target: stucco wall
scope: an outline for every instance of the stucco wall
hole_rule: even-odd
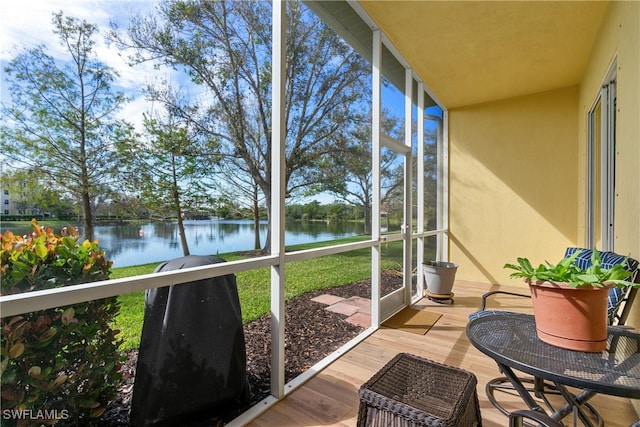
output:
[[[617,57],[617,166],[615,251],[640,258],[640,119],[640,6],[640,2],[614,2],[610,6],[601,28],[583,79],[579,86],[496,102],[449,110],[450,162],[450,259],[461,264],[457,278],[492,283],[513,283],[501,265],[523,255],[536,262],[559,260],[567,245],[583,245],[585,241],[587,113],[594,101],[612,60]],[[640,326],[640,308],[631,319]]]
[[[514,262],[517,256],[527,256],[532,262],[539,263],[547,259],[554,262],[561,258],[567,246],[575,244],[577,237],[576,217],[578,166],[578,86],[502,101],[449,110],[450,169],[450,259],[459,264],[458,279],[492,283],[513,283],[503,266],[505,262]]]
[[[605,76],[614,58],[617,62],[616,183],[615,216],[615,251],[640,258],[640,2],[612,2],[602,24],[583,78],[579,86],[497,102],[450,110],[450,259],[460,264],[457,278],[492,283],[513,283],[501,265],[523,255],[535,262],[559,260],[566,246],[585,243],[587,114],[593,104]],[[640,327],[640,302],[637,302],[628,323]],[[640,415],[640,402],[635,402],[636,410]]]
[[[582,189],[585,185],[587,134],[587,114],[593,103],[605,76],[614,58],[617,60],[616,172],[615,225],[615,235],[614,248],[618,253],[628,254],[640,260],[640,2],[616,2],[611,4],[601,28],[589,62],[587,70],[580,86],[579,139],[580,144],[579,169],[581,173],[579,185]],[[636,309],[628,322],[640,327],[640,304],[635,304]],[[584,192],[581,194],[579,219],[584,219]],[[581,225],[580,237],[584,236],[584,221]]]
[[[580,86],[580,119],[579,123],[580,159],[579,170],[586,171],[587,113],[615,56],[617,65],[616,164],[615,233],[614,247],[616,251],[640,259],[640,2],[615,2],[610,5],[592,53],[587,70]],[[627,323],[636,328],[640,327],[640,304],[637,300],[633,310]],[[632,401],[637,412],[640,416],[640,401]],[[582,174],[579,184],[584,185],[586,177]],[[580,206],[584,211],[584,199],[580,200]]]

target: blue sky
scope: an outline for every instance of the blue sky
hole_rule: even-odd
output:
[[[44,43],[52,56],[62,58],[64,54],[63,49],[59,44],[57,38],[52,32],[51,18],[53,13],[62,10],[65,15],[87,20],[88,22],[97,26],[100,32],[104,33],[110,29],[110,22],[115,22],[122,30],[128,25],[129,17],[138,13],[150,13],[158,2],[153,0],[2,0],[0,4],[0,62],[3,70],[11,58],[15,56],[17,48],[25,46],[29,47]],[[115,89],[126,93],[131,96],[140,98],[126,105],[120,115],[125,119],[137,121],[149,106],[139,95],[143,86],[154,76],[167,77],[170,72],[175,78],[175,72],[166,70],[160,72],[154,69],[151,64],[142,64],[135,67],[129,67],[121,56],[121,52],[114,46],[107,45],[102,36],[96,38],[96,53],[99,59],[120,73],[120,77],[116,82]],[[384,90],[385,106],[401,112],[405,105],[401,93]],[[1,92],[2,102],[7,101],[3,71],[2,70]]]
[[[102,34],[110,29],[110,22],[116,22],[121,29],[126,28],[130,16],[140,13],[150,13],[158,2],[153,0],[2,0],[0,4],[0,61],[3,71],[9,60],[15,56],[17,48],[24,46],[29,47],[45,43],[51,56],[63,58],[64,52],[52,30],[51,18],[53,13],[62,10],[65,15],[87,20],[90,23],[96,25]],[[139,98],[143,86],[154,76],[166,76],[173,71],[166,70],[159,73],[151,64],[142,64],[135,67],[129,67],[121,56],[121,52],[113,46],[106,45],[102,37],[96,37],[96,53],[100,60],[120,72],[120,77],[116,82],[115,89]],[[142,114],[149,106],[143,99],[138,99],[125,106],[120,115],[130,121],[134,118],[140,118]],[[402,94],[385,91],[385,106],[400,112],[404,107]],[[4,78],[4,72],[2,71],[1,91],[2,101],[7,102]]]
[[[124,92],[134,100],[125,105],[119,116],[136,125],[141,131],[142,114],[150,109],[150,104],[146,102],[141,94],[141,88],[155,76],[173,79],[177,78],[178,74],[170,70],[159,71],[154,69],[152,64],[142,64],[130,67],[115,46],[109,45],[104,41],[103,34],[110,30],[110,23],[115,22],[122,29],[127,27],[130,17],[139,13],[145,14],[152,12],[158,1],[150,0],[1,0],[0,5],[0,63],[2,67],[0,85],[0,94],[3,104],[8,102],[4,72],[4,68],[16,54],[18,49],[44,44],[49,54],[62,60],[67,54],[59,43],[57,37],[52,32],[52,14],[61,10],[67,16],[83,19],[96,26],[101,34],[94,39],[96,43],[95,52],[99,60],[118,71],[121,76],[115,81],[114,90]],[[384,108],[391,108],[396,116],[403,117],[404,97],[400,92],[383,88]]]
[[[52,13],[62,10],[66,16],[72,16],[86,21],[97,26],[101,35],[95,38],[96,43],[95,52],[100,60],[120,73],[114,89],[140,98],[124,106],[120,116],[130,121],[138,121],[149,106],[140,96],[141,89],[150,77],[159,74],[150,64],[139,65],[133,68],[128,66],[115,47],[106,45],[102,34],[110,29],[110,21],[116,22],[121,28],[125,28],[130,16],[139,12],[150,12],[156,2],[145,0],[5,0],[0,3],[0,62],[2,66],[1,95],[3,102],[8,102],[7,98],[4,68],[16,54],[17,50],[25,46],[30,47],[40,44],[46,45],[48,53],[56,58],[63,58],[64,52],[52,30]]]

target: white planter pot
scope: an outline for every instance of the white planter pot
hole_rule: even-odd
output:
[[[441,295],[450,295],[453,286],[458,265],[453,263],[432,261],[422,265],[424,276],[428,291],[432,294]]]

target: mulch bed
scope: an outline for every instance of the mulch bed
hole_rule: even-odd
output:
[[[371,299],[371,282],[369,278],[361,281],[339,287],[315,291],[293,298],[286,303],[285,314],[285,383],[302,373],[360,333],[364,329],[345,321],[345,316],[325,310],[325,306],[310,299],[326,293],[345,298],[356,296]],[[248,404],[223,413],[211,414],[182,425],[191,427],[222,426],[262,400],[270,394],[270,316],[266,315],[244,325],[247,360],[247,375],[251,388],[251,395]],[[128,426],[137,357],[137,350],[131,350],[126,353],[126,361],[122,368],[125,378],[116,400],[112,402],[102,418],[101,425],[108,427]],[[381,286],[383,295],[402,286],[402,278],[391,272],[383,272]]]

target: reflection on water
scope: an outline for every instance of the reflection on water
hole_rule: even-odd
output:
[[[115,225],[95,225],[95,238],[99,240],[100,247],[105,250],[107,258],[114,261],[114,268],[163,261],[183,256],[177,222],[148,222],[146,223]],[[191,255],[206,255],[247,250],[252,250],[254,241],[253,222],[244,220],[194,220],[185,222],[185,231]],[[363,233],[363,224],[359,223],[286,222],[285,245],[291,245],[331,240]],[[268,223],[264,222],[260,226],[260,242],[264,245],[268,227]],[[26,234],[31,228],[12,230],[15,234]]]

